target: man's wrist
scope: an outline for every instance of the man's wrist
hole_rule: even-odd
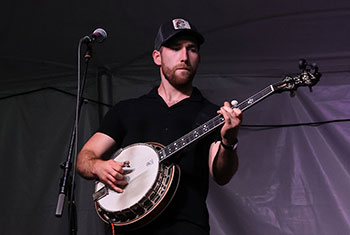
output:
[[[238,140],[236,139],[232,145],[229,145],[225,144],[221,139],[221,143],[220,143],[223,148],[227,150],[231,150],[232,151],[237,149],[238,144]]]

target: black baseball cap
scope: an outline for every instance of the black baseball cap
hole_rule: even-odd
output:
[[[197,39],[198,43],[198,45],[201,45],[204,41],[204,37],[197,30],[195,26],[191,24],[186,20],[179,18],[177,18],[166,22],[161,25],[158,31],[157,35],[155,39],[154,49],[159,50],[161,46],[165,45],[164,44],[175,36],[181,34],[188,34],[193,36]]]

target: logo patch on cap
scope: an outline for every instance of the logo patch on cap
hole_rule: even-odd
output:
[[[172,21],[173,25],[175,30],[184,29],[191,29],[190,25],[186,20],[182,19],[175,19],[173,20]]]

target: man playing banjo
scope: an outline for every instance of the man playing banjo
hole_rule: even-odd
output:
[[[77,169],[82,176],[88,179],[96,179],[122,196],[131,184],[128,178],[127,166],[133,169],[135,160],[142,158],[142,154],[122,161],[113,159],[107,160],[115,150],[139,143],[145,143],[154,142],[166,145],[189,132],[218,113],[224,117],[225,122],[218,130],[206,135],[200,140],[195,142],[169,159],[171,163],[175,164],[180,168],[181,174],[180,181],[175,194],[170,203],[164,210],[149,223],[135,230],[127,231],[126,234],[140,234],[144,232],[148,234],[209,234],[209,219],[206,201],[208,190],[208,179],[209,173],[220,186],[228,183],[237,170],[238,165],[237,150],[237,139],[238,129],[242,119],[242,112],[238,109],[233,107],[226,101],[222,107],[216,106],[203,97],[198,89],[192,86],[192,82],[200,62],[200,47],[204,39],[194,26],[184,19],[174,19],[161,25],[155,40],[155,47],[152,54],[154,62],[160,69],[160,85],[152,89],[149,93],[138,98],[122,101],[115,105],[106,115],[99,129],[85,144],[78,156]]]

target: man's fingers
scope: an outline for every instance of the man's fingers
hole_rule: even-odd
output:
[[[233,110],[228,102],[225,102],[223,107],[222,105],[218,111],[218,113],[222,115],[223,116],[225,120],[225,124],[228,125],[227,128],[230,126],[233,127],[239,126],[242,120],[242,112],[240,109],[236,108],[233,108]]]
[[[123,191],[124,190],[120,188],[115,185],[110,181],[108,182],[107,183],[107,184],[110,188],[119,193],[122,193]]]
[[[233,111],[234,112],[236,117],[241,120],[242,118],[242,111],[240,109],[236,108],[234,108]]]
[[[123,188],[125,188],[125,187],[128,183],[127,181],[123,180],[117,180],[113,177],[109,177],[111,178],[108,178],[106,182],[108,186],[114,190],[115,191],[119,193],[122,193],[123,192]]]
[[[225,119],[226,123],[231,124],[234,119],[237,118],[237,114],[236,111],[235,111],[228,107],[224,106],[222,108],[221,106],[220,112],[221,110],[220,114],[221,113]]]
[[[113,160],[109,160],[109,163],[113,172],[110,172],[110,174],[111,174],[118,179],[121,179],[120,176],[121,175],[125,174],[124,173],[123,166],[124,168],[124,162],[118,162]],[[118,173],[120,174],[117,174]]]
[[[111,176],[117,180],[122,180],[124,177],[123,172],[121,172],[122,170],[118,172],[118,171],[113,170],[110,174]]]
[[[116,186],[124,186],[128,184],[128,183],[125,179],[119,180],[116,179],[112,177],[109,177],[107,180],[107,181]]]

